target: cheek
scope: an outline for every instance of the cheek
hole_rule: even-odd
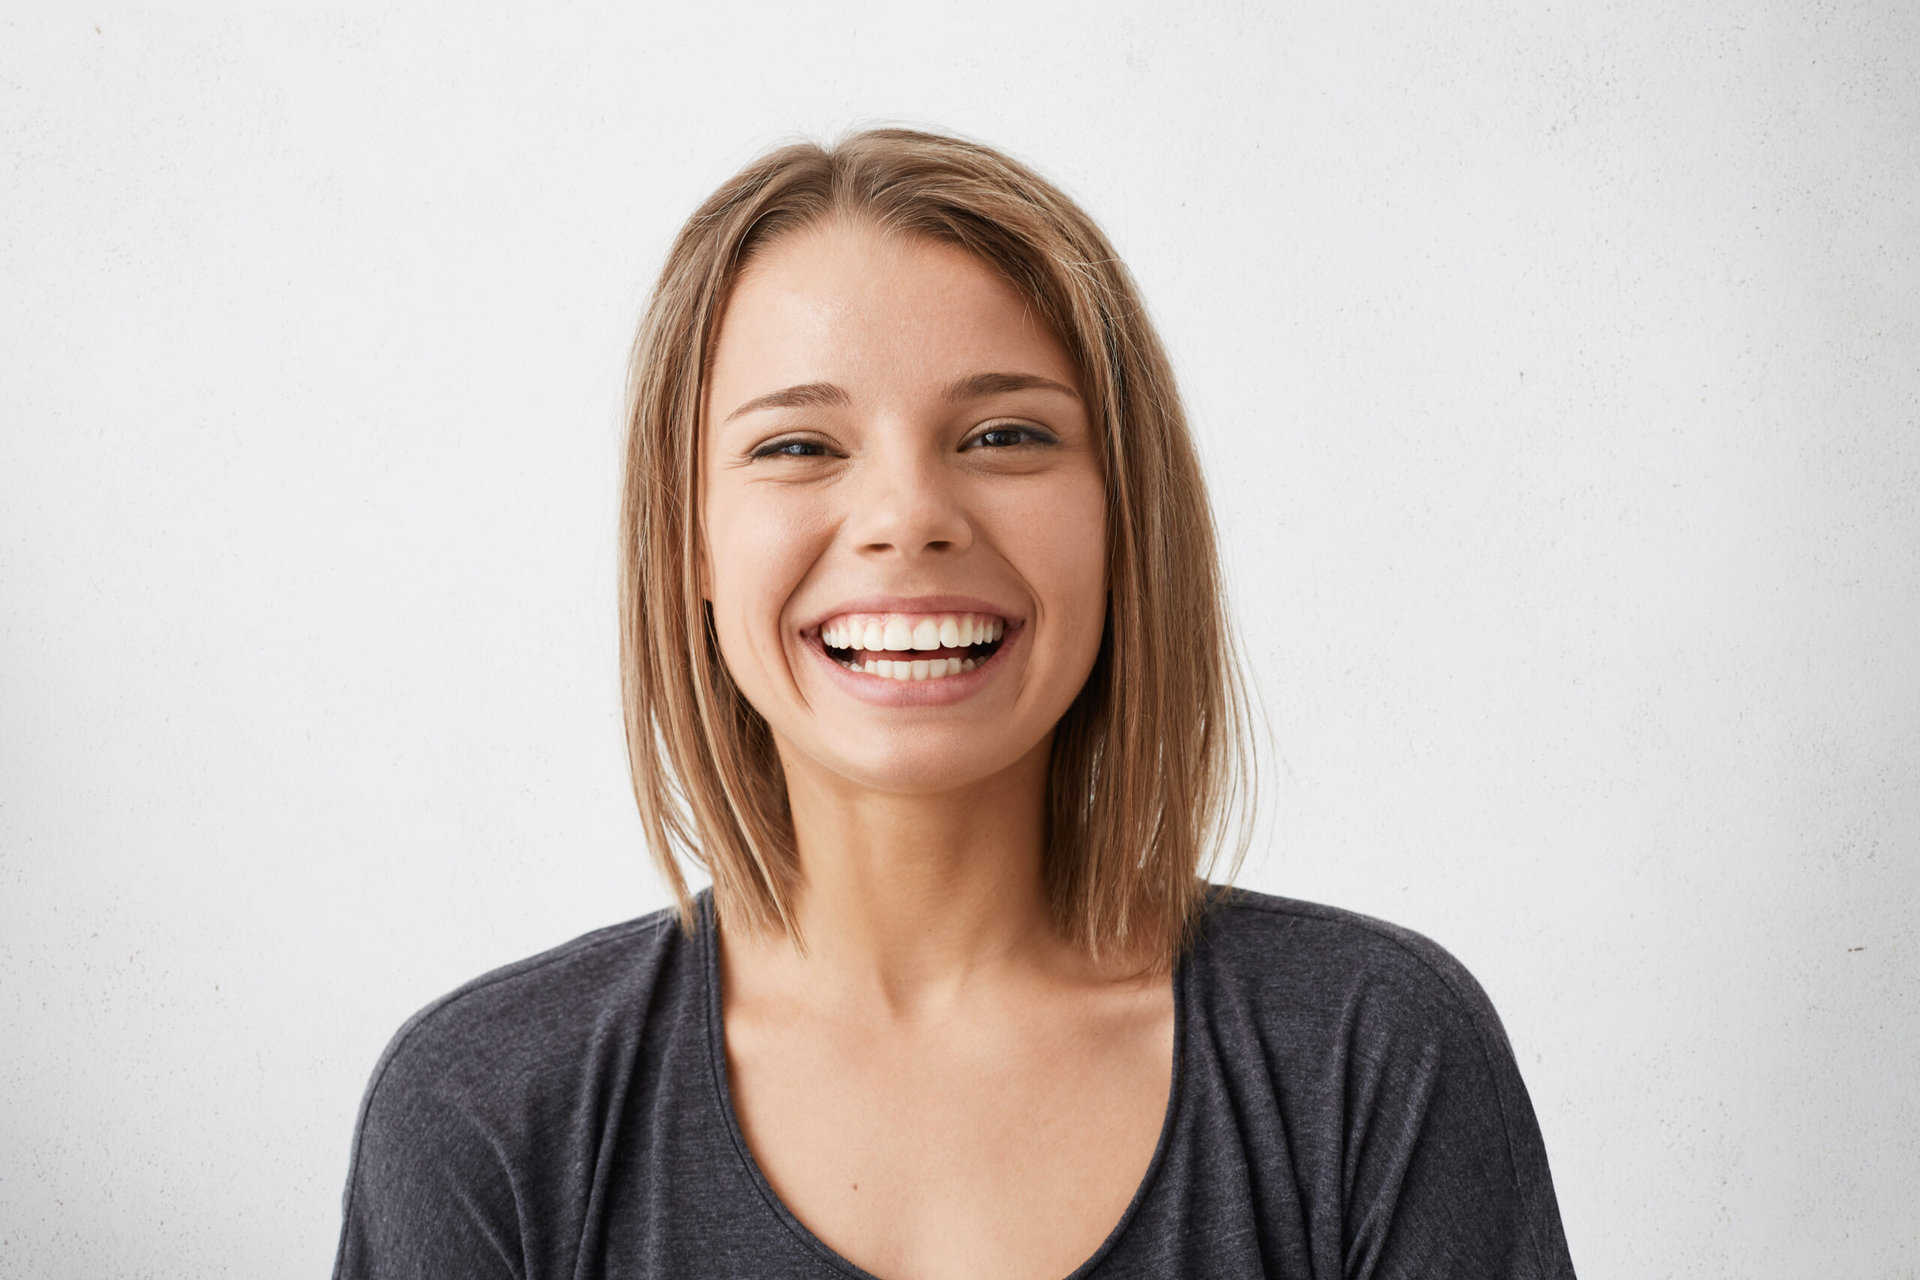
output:
[[[723,653],[741,683],[750,683],[742,662],[772,661],[779,645],[783,610],[818,553],[815,544],[820,522],[799,503],[781,500],[779,495],[723,491],[711,494],[704,508],[707,581]]]
[[[1103,487],[1095,484],[1083,505],[1076,508],[1072,542],[1073,582],[1077,590],[1076,630],[1080,636],[1086,661],[1090,664],[1104,634],[1107,602],[1107,561],[1108,557],[1105,496]]]
[[[778,576],[779,566],[796,556],[810,541],[809,530],[814,524],[808,504],[784,499],[782,494],[720,488],[708,494],[704,508],[706,542],[710,554],[709,571],[717,595],[735,596],[762,587]]]
[[[1051,486],[1010,513],[1003,528],[1004,546],[1023,550],[1024,570],[1062,634],[1096,647],[1104,624],[1107,564],[1105,490],[1097,473],[1076,477],[1073,483]]]

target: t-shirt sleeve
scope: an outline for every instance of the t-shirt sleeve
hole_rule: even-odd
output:
[[[349,1164],[334,1280],[519,1279],[522,1270],[518,1204],[497,1134],[492,1133],[466,1084],[429,1037],[414,1040],[416,1018],[399,1032],[383,1054],[364,1095]]]
[[[1368,996],[1383,1011],[1349,1045],[1350,1094],[1346,1143],[1346,1274],[1349,1280],[1574,1280],[1540,1130],[1504,1027],[1480,985],[1448,952],[1416,934],[1401,932],[1407,973]]]

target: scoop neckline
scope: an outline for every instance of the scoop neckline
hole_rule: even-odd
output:
[[[717,940],[717,921],[710,885],[697,893],[702,975],[706,1013],[706,1046],[715,1103],[741,1167],[773,1216],[829,1269],[857,1280],[884,1280],[837,1253],[803,1224],[773,1189],[746,1142],[733,1105],[725,1048]],[[1060,1280],[1087,1280],[1117,1246],[1151,1193],[1170,1148],[1179,1115],[1185,1073],[1190,949],[1178,957],[1172,973],[1174,1028],[1170,1083],[1160,1131],[1150,1161],[1125,1209],[1094,1252]]]

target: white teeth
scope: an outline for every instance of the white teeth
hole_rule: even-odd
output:
[[[819,640],[831,648],[883,652],[922,651],[969,646],[999,640],[1007,628],[1004,620],[985,614],[954,613],[934,615],[900,614],[848,614],[820,625]]]
[[[867,674],[881,678],[905,681],[919,681],[956,676],[975,669],[980,663],[974,659],[962,659],[900,660],[870,659],[856,667],[849,663],[850,669],[862,670]]]

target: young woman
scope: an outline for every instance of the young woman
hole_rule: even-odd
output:
[[[880,130],[770,153],[730,180],[691,217],[674,244],[633,350],[620,600],[627,730],[639,809],[677,905],[497,970],[432,1003],[402,1026],[376,1068],[358,1124],[335,1277],[1258,1277],[1499,1280],[1572,1276],[1542,1141],[1509,1045],[1483,991],[1449,954],[1416,933],[1331,907],[1230,889],[1209,879],[1243,768],[1243,711],[1203,487],[1167,361],[1124,266],[1089,218],[1044,179],[990,148],[919,131]],[[713,886],[690,895],[680,861],[703,866]]]

